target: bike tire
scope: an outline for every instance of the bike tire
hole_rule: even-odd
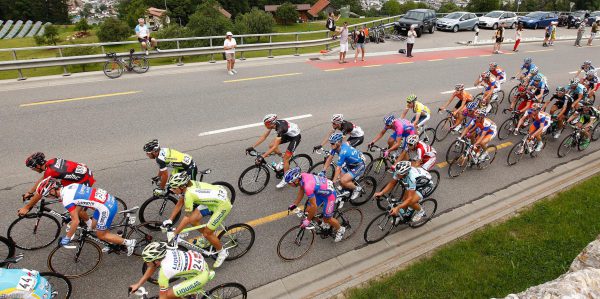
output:
[[[464,142],[458,141],[460,140],[454,140],[456,141],[452,142],[446,153],[446,163],[450,163],[457,158],[461,156],[464,150],[465,145]]]
[[[7,232],[7,236],[17,248],[25,250],[35,250],[47,247],[58,239],[60,232],[61,225],[58,220],[51,215],[46,213],[40,214],[28,214],[13,221],[10,225]],[[44,227],[44,229],[40,229],[40,227]]]
[[[508,96],[509,102],[508,100],[509,106],[512,100],[516,95],[519,85],[518,83],[517,85],[516,85],[512,88],[511,89],[509,92]]]
[[[432,187],[426,186],[420,188],[420,193],[422,194],[423,198],[426,198],[432,195],[435,191],[439,185],[440,179],[440,175],[439,171],[435,170],[430,170],[429,172],[432,178],[433,179],[430,180],[434,182]]]
[[[359,206],[364,204],[370,200],[373,196],[376,190],[377,184],[376,179],[370,176],[365,176],[358,180],[359,185],[361,185],[362,189],[359,196],[355,199],[350,199],[350,203],[355,206]]]
[[[497,151],[497,147],[494,145],[489,145],[486,150],[488,156],[488,160],[484,162],[482,162],[480,161],[477,166],[480,170],[488,168],[494,161],[498,150]]]
[[[498,97],[497,101],[499,107],[500,106],[505,98],[505,94],[504,90],[501,90],[497,92],[498,96]]]
[[[277,253],[280,258],[287,261],[291,261],[299,259],[305,255],[309,252],[314,242],[315,237],[315,233],[314,229],[312,230],[303,229],[299,225],[291,228],[287,231],[284,234],[280,239],[277,246]],[[303,245],[307,248],[302,248],[295,253],[291,253],[283,246],[289,246],[290,244],[293,250],[293,247],[298,247]],[[289,240],[286,238],[290,238]]]
[[[467,157],[460,157],[456,159],[455,159],[449,164],[448,169],[448,173],[449,177],[454,178],[458,177],[462,174],[469,164],[469,158]]]
[[[214,298],[225,299],[230,299],[234,298],[247,299],[247,292],[246,288],[242,285],[238,283],[231,282],[229,283],[225,283],[217,286],[209,290],[207,293],[200,298],[205,299]]]
[[[507,164],[510,166],[516,165],[522,158],[524,155],[525,150],[524,148],[524,144],[523,142],[519,142],[512,147],[507,158]]]
[[[166,238],[164,238],[164,235],[161,230],[150,229],[153,227],[160,227],[163,223],[156,221],[152,222],[145,222],[138,224],[132,228],[127,234],[126,238],[132,240],[130,239],[135,239],[136,243],[133,254],[136,256],[141,256],[142,251],[146,246],[152,242],[157,241],[162,241],[166,242]]]
[[[120,77],[123,73],[124,69],[123,65],[120,62],[116,61],[106,61],[103,67],[103,71],[106,76],[111,79],[115,79]]]
[[[363,220],[363,214],[361,210],[357,208],[350,208],[342,211],[338,211],[334,214],[334,218],[337,219],[340,225],[346,228],[346,230],[342,239],[342,240],[346,240],[352,237],[360,228],[362,224]]]
[[[574,145],[575,139],[573,134],[571,134],[566,137],[563,140],[560,144],[557,150],[557,154],[559,158],[561,158],[565,156],[576,146]]]
[[[431,128],[426,128],[426,129],[422,131],[419,135],[419,140],[420,140],[427,144],[431,146],[435,143],[436,137],[436,133],[435,129]]]
[[[437,200],[436,200],[432,198],[428,198],[423,200],[419,202],[420,206],[425,210],[426,215],[421,218],[418,222],[413,222],[412,220],[408,222],[408,226],[412,228],[416,228],[420,227],[424,225],[428,222],[435,216],[435,212],[437,211]]]
[[[363,235],[364,240],[368,244],[372,244],[380,241],[386,237],[391,231],[395,226],[395,217],[388,214],[390,213],[386,211],[376,216],[367,226]]]
[[[120,214],[116,214],[113,219],[111,226],[111,229],[116,226],[118,226],[124,224],[125,220],[126,220],[124,212]],[[118,212],[127,210],[128,208],[125,202],[121,199],[117,197],[115,197],[115,199],[117,203],[117,210]]]
[[[591,135],[591,141],[597,141],[600,137],[600,122],[597,122],[593,128]]]
[[[223,181],[216,181],[210,184],[215,185],[217,185],[225,187],[228,191],[228,194],[230,201],[231,204],[234,204],[236,197],[236,192],[233,186],[233,185]]]
[[[52,288],[53,292],[57,292],[56,296],[52,297],[54,299],[67,299],[71,298],[72,292],[72,285],[70,280],[65,276],[61,274],[52,272],[40,272],[39,274],[43,277],[48,281]]]
[[[243,223],[234,224],[229,226],[224,230],[219,233],[218,237],[222,244],[224,248],[227,248],[229,254],[226,260],[229,261],[237,259],[245,255],[252,247],[254,243],[255,239],[255,232],[253,228],[249,225]],[[245,241],[239,241],[243,239],[244,236]]]
[[[376,183],[378,184],[382,183],[385,178],[390,167],[388,164],[388,160],[385,158],[381,157],[375,159],[370,163],[367,166],[365,170],[365,176],[370,176],[376,179]]]
[[[68,249],[61,246],[56,247],[52,250],[47,259],[48,268],[52,271],[63,275],[70,279],[83,277],[91,273],[97,269],[102,259],[102,250],[99,245],[89,240],[85,240],[84,242],[79,242],[77,250],[72,249]],[[86,266],[87,268],[80,272],[79,269],[83,268],[81,261],[81,252],[85,249],[91,251],[92,257],[92,267]],[[75,271],[66,271],[60,268],[62,266],[70,266],[75,266]]]
[[[11,239],[0,236],[0,261],[5,260],[14,256],[16,248],[14,243]]]
[[[453,125],[451,117],[447,117],[445,118],[439,122],[435,129],[435,135],[436,141],[440,142],[442,141],[449,135]]]
[[[490,111],[488,115],[496,115],[498,111],[499,107],[499,103],[496,101],[494,101],[490,103],[491,108]]]
[[[383,196],[375,198],[376,204],[379,209],[383,211],[386,211],[389,204],[389,202],[391,195],[387,196]]]
[[[268,169],[263,165],[252,165],[244,170],[241,174],[238,180],[238,189],[243,193],[248,195],[252,195],[257,194],[264,190],[268,183],[270,179],[270,173]],[[248,183],[244,183],[248,178],[252,183],[252,176],[256,177],[253,181],[258,182],[259,177],[264,176],[264,182],[257,184],[257,187],[253,188],[249,188]]]
[[[165,220],[169,218],[178,200],[169,195],[161,197],[152,196],[142,204],[139,211],[140,222],[145,223],[152,225],[152,223],[161,223]],[[178,213],[172,223],[177,223],[180,217],[181,217],[181,213]],[[158,226],[150,226],[147,228],[154,230],[160,230],[160,225]]]
[[[364,154],[365,160],[364,158],[365,165],[367,165],[373,161],[373,157],[370,153],[366,152],[362,152],[363,156]]]
[[[515,125],[514,121],[511,117],[502,123],[499,130],[498,131],[498,139],[500,140],[504,140],[508,138],[511,134],[513,131],[514,133]]]
[[[145,57],[141,56],[133,56],[133,60],[131,63],[133,72],[140,74],[148,71],[150,66],[148,61]]]
[[[324,167],[324,161],[319,161],[321,162],[316,163],[309,169],[308,173],[315,174],[313,175],[317,175],[321,172],[323,165]],[[334,172],[335,172],[333,164],[332,166],[331,164],[326,173],[326,177],[331,180],[333,180]]]
[[[293,156],[290,160],[290,168],[296,167],[300,168],[302,172],[308,172],[311,167],[312,167],[313,163],[312,159],[309,155],[305,154],[300,154]]]

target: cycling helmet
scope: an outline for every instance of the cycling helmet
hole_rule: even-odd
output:
[[[518,92],[521,93],[525,92],[527,90],[525,86],[519,86],[518,88]]]
[[[490,78],[491,74],[489,71],[484,71],[483,73],[482,71],[481,77],[485,79]]]
[[[411,94],[406,98],[406,102],[409,103],[415,102],[417,100],[417,96],[415,94]]]
[[[342,133],[337,133],[337,132],[330,135],[329,139],[329,143],[332,144],[339,142],[341,142],[341,141],[343,137]]]
[[[159,141],[156,139],[154,139],[148,142],[143,146],[143,150],[148,153],[151,152],[156,151],[160,149]]]
[[[45,157],[44,153],[40,152],[36,152],[28,157],[25,162],[25,165],[30,168],[33,168],[39,165],[42,165],[46,163]]]
[[[575,78],[573,78],[572,80],[571,78],[570,85],[571,87],[575,87],[579,84],[579,80]]]
[[[49,194],[50,190],[56,189],[61,186],[61,182],[51,177],[48,177],[46,178],[40,182],[36,188],[36,193],[37,193],[43,197],[47,196]]]
[[[564,87],[560,86],[559,85],[556,89],[556,92],[562,92],[564,93],[566,91]]]
[[[384,120],[385,125],[388,126],[392,124],[395,119],[395,116],[392,114],[388,114],[390,115],[385,116],[383,120]]]
[[[584,65],[589,65],[587,66],[591,65],[592,61],[591,63],[591,60],[586,60],[585,62],[584,60]]]
[[[268,114],[263,118],[263,122],[264,124],[268,124],[272,123],[277,120],[277,115],[275,114]]]
[[[146,262],[152,262],[156,260],[159,260],[165,257],[167,250],[167,243],[163,242],[152,242],[145,247],[142,252],[142,259]]]
[[[542,79],[542,77],[538,74],[534,76],[533,76],[532,80],[535,81],[541,81]]]
[[[331,122],[335,124],[340,124],[344,121],[344,117],[343,114],[334,114],[332,117]]]
[[[469,110],[473,110],[477,108],[478,106],[478,102],[474,101],[469,102],[466,106],[467,109]]]
[[[595,76],[596,74],[594,70],[590,70],[586,72],[586,76],[591,77]]]
[[[170,188],[177,188],[182,186],[186,186],[189,183],[190,179],[189,175],[185,172],[181,172],[170,176],[169,181],[168,179],[168,184]]]
[[[479,108],[476,113],[477,117],[485,117],[487,113],[486,108]]]
[[[530,71],[530,73],[534,76],[538,74],[539,73],[539,69],[537,67],[533,67]]]
[[[417,135],[409,135],[406,140],[407,144],[411,146],[412,146],[416,145],[419,141],[419,136]]]
[[[495,62],[490,62],[490,65],[489,63],[490,68],[494,68],[498,67],[498,64]]]
[[[464,84],[460,83],[462,84],[457,84],[455,85],[455,89],[456,91],[460,91],[464,90]]]
[[[288,183],[292,182],[300,178],[301,176],[301,169],[298,167],[293,167],[295,168],[291,168],[285,173],[284,178],[285,182]]]
[[[400,161],[394,166],[394,170],[396,175],[406,175],[409,171],[411,167],[411,165],[410,161]]]
[[[524,59],[524,64],[531,64],[533,59],[530,57],[528,57]]]

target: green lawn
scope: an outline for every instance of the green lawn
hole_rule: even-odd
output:
[[[350,298],[480,298],[503,297],[509,294],[523,291],[527,288],[556,278],[567,271],[572,261],[585,246],[600,234],[600,174],[581,184],[550,199],[546,199],[537,203],[531,208],[501,224],[488,226],[463,239],[443,247],[430,257],[418,262],[393,275],[369,284],[368,288],[350,290]]]

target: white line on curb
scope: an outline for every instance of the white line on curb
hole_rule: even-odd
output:
[[[456,91],[454,90],[449,90],[451,91],[446,91],[440,93],[442,94],[450,94]],[[468,88],[463,89],[465,90],[473,90],[479,88],[477,87],[470,87]]]
[[[238,130],[254,127],[262,126],[263,124],[261,121],[260,123],[256,123],[245,125],[238,126],[222,129],[204,132],[198,134],[199,137],[211,135],[228,132]],[[304,115],[297,116],[286,118],[284,119],[288,120],[293,120],[307,118],[312,117],[312,114],[306,114]]]

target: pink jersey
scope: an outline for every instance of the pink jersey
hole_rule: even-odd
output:
[[[304,190],[307,197],[310,198],[317,196],[323,198],[335,193],[333,182],[325,177],[323,177],[307,173],[302,173],[300,185]]]
[[[405,119],[395,119],[392,124],[394,129],[395,135],[399,137],[406,137],[410,135],[415,135],[416,133],[413,125],[409,120]]]

